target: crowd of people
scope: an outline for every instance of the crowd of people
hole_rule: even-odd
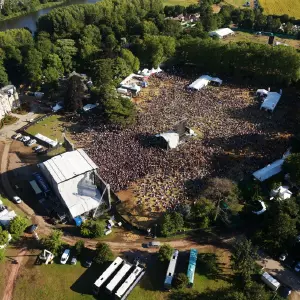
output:
[[[243,175],[248,174],[267,163],[279,158],[287,149],[288,141],[278,136],[289,130],[282,114],[270,116],[267,112],[259,111],[259,103],[255,97],[252,89],[226,84],[220,87],[209,87],[196,92],[188,91],[187,87],[190,81],[181,77],[164,73],[159,73],[150,80],[150,87],[159,88],[159,94],[147,94],[147,99],[138,99],[144,101],[143,109],[139,111],[136,124],[123,130],[92,121],[88,130],[77,134],[76,138],[99,167],[99,173],[115,192],[126,189],[134,185],[133,191],[138,205],[143,205],[148,211],[157,211],[174,209],[187,200],[190,194],[186,189],[188,181],[193,181],[213,176],[228,176],[235,180],[240,180]],[[183,119],[187,120],[188,127],[193,128],[198,136],[189,139],[175,149],[168,150],[152,145],[153,138],[156,134],[172,130],[177,123]],[[276,108],[280,110],[280,105]]]

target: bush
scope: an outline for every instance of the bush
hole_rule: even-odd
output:
[[[85,246],[84,247],[84,242],[83,240],[79,240],[79,242],[78,240],[74,246],[77,257],[78,255],[79,257],[82,252]]]
[[[25,218],[20,216],[16,216],[13,220],[10,221],[9,226],[9,232],[17,237],[21,236],[25,229],[28,225],[28,220]]]
[[[160,230],[161,234],[164,236],[168,236],[172,234],[176,233],[182,230],[184,225],[184,221],[182,215],[176,212],[171,212],[173,213],[166,213],[163,218],[161,223]]]
[[[4,249],[0,249],[0,262],[4,260],[5,256],[5,250]]]
[[[8,231],[2,229],[1,225],[0,228],[0,245],[6,245],[8,242]]]
[[[175,276],[174,285],[177,289],[181,289],[187,287],[187,286],[189,282],[187,275],[184,273],[179,273],[179,274]]]
[[[81,227],[81,232],[82,236],[87,237],[93,238],[100,237],[104,236],[105,224],[104,222],[98,221],[88,220],[82,224]]]
[[[111,249],[109,245],[105,243],[98,243],[96,246],[96,253],[94,259],[94,261],[98,264],[102,264],[106,262],[111,261],[113,260],[114,256]]]
[[[43,247],[51,252],[55,255],[57,255],[61,252],[63,245],[62,237],[63,235],[62,231],[58,230],[54,230],[51,234],[51,235],[43,239],[42,242]]]
[[[166,244],[165,244],[161,246],[158,253],[158,257],[161,262],[166,262],[170,261],[172,255],[174,250],[170,245]]]

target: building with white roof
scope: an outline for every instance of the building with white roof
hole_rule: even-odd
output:
[[[71,218],[87,214],[92,211],[97,210],[100,205],[104,203],[103,197],[105,190],[102,193],[98,187],[99,177],[97,173],[98,166],[93,162],[82,148],[74,151],[64,153],[56,156],[38,165],[43,174],[55,192],[57,196],[68,210]],[[109,187],[107,184],[107,191],[109,194]]]
[[[217,37],[220,39],[224,38],[225,37],[230,35],[234,35],[234,31],[233,31],[229,28],[223,28],[213,31],[209,32],[209,36],[212,37],[216,36]]]
[[[279,186],[278,188],[271,190],[270,195],[271,196],[270,200],[273,200],[275,196],[278,200],[285,200],[291,198],[292,194],[292,192],[290,191],[288,186]]]
[[[216,83],[220,85],[222,84],[222,80],[216,77],[212,77],[208,75],[202,75],[202,76],[189,85],[188,88],[191,89],[199,91],[201,89],[207,86],[211,81]]]
[[[7,114],[11,112],[11,110],[16,108],[20,106],[20,103],[18,94],[14,85],[9,85],[0,89],[0,119],[1,119]]]

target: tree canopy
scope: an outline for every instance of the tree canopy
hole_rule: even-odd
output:
[[[114,256],[111,250],[109,245],[105,243],[98,243],[96,246],[96,253],[94,259],[94,261],[98,264],[102,264],[106,262],[112,261]]]
[[[27,226],[28,226],[28,220],[25,218],[21,216],[16,216],[15,218],[10,221],[9,226],[9,232],[14,235],[17,236],[23,235],[22,234]]]

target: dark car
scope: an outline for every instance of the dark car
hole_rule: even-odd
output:
[[[38,225],[36,224],[32,224],[31,226],[27,227],[26,232],[29,233],[33,233],[36,229],[37,231]]]
[[[82,265],[86,268],[87,268],[91,267],[92,263],[92,260],[89,260],[85,261],[86,262]]]
[[[282,286],[278,289],[280,290],[278,291],[280,296],[283,298],[289,298],[287,297],[291,294],[292,290],[290,287],[286,286]]]
[[[40,151],[36,151],[37,155],[42,155],[47,154],[47,149],[43,149]]]

